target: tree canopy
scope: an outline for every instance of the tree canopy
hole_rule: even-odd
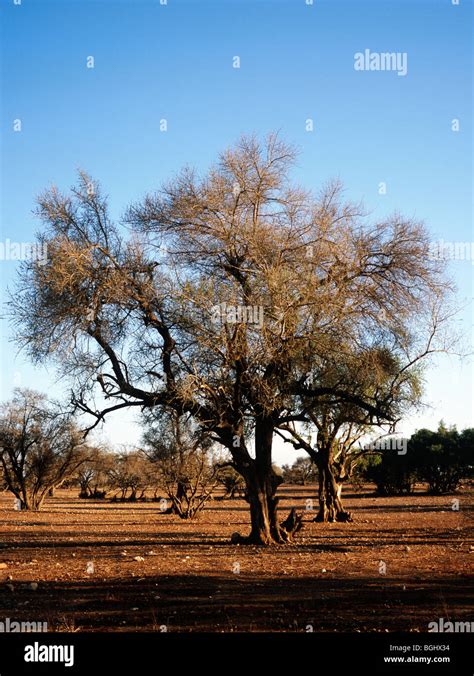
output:
[[[230,451],[235,469],[246,479],[252,523],[250,541],[268,544],[288,540],[292,534],[278,523],[276,489],[280,480],[272,470],[272,442],[275,428],[295,422],[305,423],[318,406],[347,406],[369,424],[394,423],[407,401],[412,401],[422,359],[446,346],[443,328],[451,312],[444,302],[448,288],[439,263],[429,256],[429,236],[423,224],[397,214],[372,223],[360,206],[345,200],[341,185],[333,181],[316,194],[293,184],[290,176],[296,153],[273,133],[263,142],[248,136],[220,155],[218,162],[202,177],[188,167],[157,191],[128,207],[123,224],[113,224],[99,184],[83,173],[68,195],[54,188],[40,195],[37,212],[45,226],[38,237],[48,250],[47,264],[26,261],[11,301],[17,324],[17,337],[36,362],[52,357],[71,381],[74,407],[92,416],[91,429],[109,413],[127,407],[167,407],[186,414]]]

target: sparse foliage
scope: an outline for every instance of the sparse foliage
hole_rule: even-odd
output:
[[[109,483],[112,488],[116,488],[119,492],[114,496],[114,499],[127,500],[134,502],[144,498],[147,489],[152,486],[154,482],[153,471],[151,464],[145,454],[139,450],[116,454],[114,461],[109,467],[108,472],[108,477]]]
[[[75,478],[80,488],[80,492],[79,497],[86,499],[101,499],[106,497],[107,491],[110,486],[110,478],[116,456],[109,451],[94,446],[90,451],[88,459],[79,467]]]
[[[429,238],[423,226],[398,214],[371,225],[359,206],[344,201],[340,185],[332,182],[316,196],[290,183],[290,171],[296,152],[273,134],[262,145],[254,138],[242,138],[236,146],[223,153],[214,167],[201,179],[190,168],[128,210],[127,221],[133,232],[128,242],[108,215],[107,203],[98,185],[83,173],[69,196],[54,189],[41,196],[37,212],[47,226],[39,238],[49,247],[46,265],[27,260],[12,302],[18,328],[18,338],[37,362],[53,356],[67,374],[73,374],[74,406],[93,417],[95,427],[109,412],[123,408],[168,409],[193,416],[193,422],[227,449],[236,470],[244,477],[250,506],[251,534],[240,541],[267,544],[289,542],[300,526],[296,518],[279,523],[276,491],[280,481],[272,468],[272,446],[275,430],[286,423],[309,422],[307,411],[347,402],[367,417],[367,423],[393,422],[393,402],[402,396],[421,359],[444,346],[442,327],[449,316],[443,305],[445,286],[439,262],[429,258]],[[92,397],[97,388],[107,403],[98,410]]]
[[[144,436],[145,452],[155,471],[159,485],[163,487],[171,505],[170,510],[184,520],[195,517],[212,497],[212,493],[218,483],[219,467],[213,463],[213,443],[208,435],[203,435],[201,430],[193,425],[189,417],[180,416],[174,411],[168,411],[152,421]]]
[[[304,486],[317,480],[317,467],[310,458],[302,456],[296,459],[291,466],[287,464],[282,467],[284,483],[297,484]]]
[[[219,470],[217,477],[218,483],[224,487],[225,492],[221,499],[229,499],[237,497],[246,498],[246,491],[245,482],[242,476],[231,466],[226,465]]]
[[[40,510],[48,494],[74,475],[87,458],[87,449],[84,444],[81,433],[70,416],[63,413],[58,406],[48,402],[45,396],[31,390],[17,389],[12,400],[1,407],[0,416],[0,458],[5,482],[8,488],[20,501],[23,509]]]

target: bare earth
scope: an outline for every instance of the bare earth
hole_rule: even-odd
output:
[[[229,544],[233,531],[248,532],[248,505],[241,500],[212,501],[196,521],[186,522],[174,516],[161,514],[157,503],[111,503],[78,500],[76,491],[59,491],[40,513],[14,512],[11,494],[0,493],[0,620],[48,621],[49,630],[70,631],[339,631],[427,631],[429,622],[442,618],[453,621],[474,621],[472,585],[474,542],[472,535],[473,487],[466,486],[455,496],[430,497],[419,493],[409,497],[375,499],[368,488],[358,493],[348,487],[344,505],[353,512],[354,524],[312,524],[313,512],[305,512],[305,525],[295,545],[265,548]],[[307,500],[315,497],[315,487],[283,487],[280,492],[282,516],[294,505],[304,510]],[[459,498],[459,511],[452,510],[452,499]]]

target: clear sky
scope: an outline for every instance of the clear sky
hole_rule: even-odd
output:
[[[204,170],[220,151],[244,133],[276,130],[301,149],[294,179],[314,190],[330,177],[341,177],[349,198],[362,199],[377,220],[395,209],[425,221],[435,240],[472,243],[472,2],[463,0],[370,0],[243,0],[120,0],[20,0],[0,1],[1,41],[1,241],[30,242],[39,226],[32,214],[36,194],[52,183],[66,190],[73,182],[76,168],[84,168],[101,181],[108,194],[113,214],[119,218],[125,207],[187,163]],[[425,401],[432,407],[406,422],[401,431],[408,435],[415,427],[435,426],[441,417],[461,427],[473,426],[473,359],[438,358],[427,375]],[[9,341],[10,329],[3,320],[0,349],[2,354],[1,397],[7,399],[16,384],[54,393],[66,392],[65,383],[57,383],[53,366],[35,371]],[[474,244],[470,260],[453,260],[448,267],[458,286],[458,300],[466,305],[456,322],[472,345]],[[355,70],[355,53],[405,53],[407,72]],[[104,434],[115,442],[137,439],[137,428],[121,413],[104,426]],[[17,262],[0,259],[2,289],[13,280]],[[278,450],[278,462],[292,457]],[[167,121],[167,131],[159,131],[162,119]],[[313,120],[313,131],[307,131],[307,120]],[[453,131],[453,120],[459,120],[459,131]],[[380,183],[386,183],[386,194],[380,194]],[[92,56],[94,68],[86,67]]]

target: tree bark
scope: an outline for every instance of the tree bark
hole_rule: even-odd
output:
[[[175,514],[184,519],[192,518],[193,514],[190,508],[192,506],[188,503],[187,496],[188,484],[186,479],[181,479],[179,477],[176,483],[176,488],[174,493],[168,493],[168,496],[171,502],[171,506],[163,513],[170,514]]]
[[[314,519],[315,522],[348,522],[352,521],[352,514],[344,509],[341,498],[342,484],[337,484],[332,468],[332,449],[329,444],[320,447],[318,455],[319,485],[319,511],[317,515]]]
[[[301,528],[302,516],[297,516],[293,511],[293,519],[288,518],[282,525],[278,520],[278,500],[276,492],[281,480],[274,472],[272,464],[273,423],[267,418],[257,418],[255,432],[256,457],[242,472],[246,482],[247,494],[250,507],[251,527],[250,535],[244,538],[236,533],[233,542],[262,545],[268,545],[279,544],[292,541],[293,535]]]

